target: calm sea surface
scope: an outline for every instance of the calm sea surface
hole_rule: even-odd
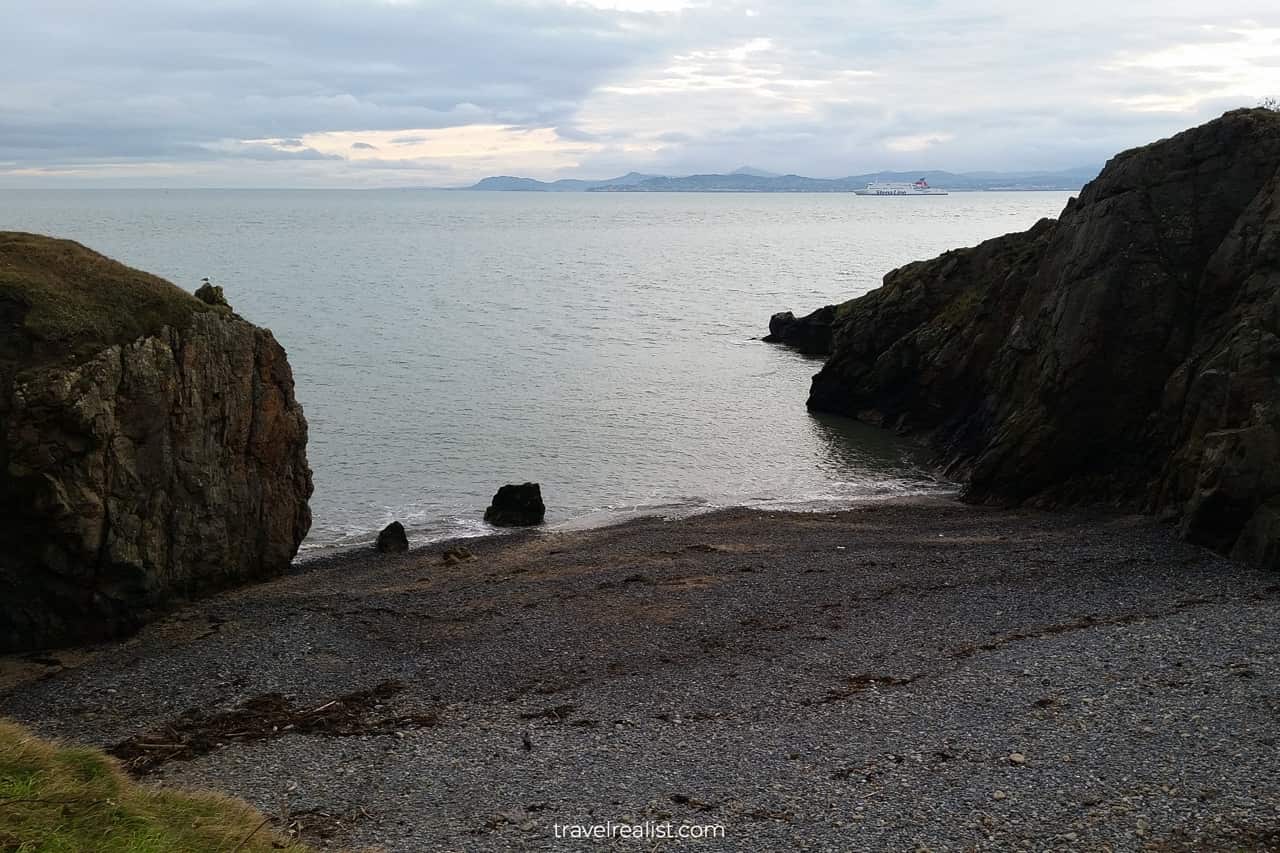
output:
[[[499,484],[541,481],[551,523],[586,526],[645,511],[675,514],[729,504],[824,509],[862,499],[943,489],[910,449],[878,430],[806,412],[804,401],[818,362],[758,341],[775,310],[805,311],[867,292],[894,266],[1025,227],[1065,206],[1066,193],[970,193],[928,198],[864,198],[851,195],[527,194],[419,191],[0,191],[0,229],[36,231],[70,238],[193,290],[205,275],[222,285],[238,313],[272,329],[288,351],[310,426],[309,457],[315,472],[314,525],[305,550],[366,543],[388,520],[401,519],[417,541],[486,531],[482,511]]]

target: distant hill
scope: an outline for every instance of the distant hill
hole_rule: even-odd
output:
[[[648,175],[635,172],[613,179],[598,181],[567,179],[550,182],[507,176],[485,178],[467,189],[489,191],[578,192],[852,192],[873,181],[913,181],[923,177],[933,186],[950,191],[1043,190],[1074,191],[1098,175],[1101,167],[1081,167],[1057,171],[997,172],[993,171],[960,173],[934,170],[903,172],[878,172],[833,179],[813,178],[793,174],[779,175],[744,166],[728,174],[703,174],[678,177]]]
[[[471,190],[492,191],[557,192],[581,192],[597,189],[632,186],[657,176],[632,172],[622,176],[605,180],[562,179],[552,182],[545,182],[530,178],[507,176],[487,177],[467,189]]]

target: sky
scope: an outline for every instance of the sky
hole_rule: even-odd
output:
[[[0,186],[349,187],[466,185],[486,175],[605,178],[632,171],[670,175],[726,171],[742,166],[828,178],[881,170],[1049,170],[1101,164],[1111,155],[1280,93],[1280,4],[1272,0],[1123,0],[1042,4],[1023,0],[221,0],[1,0],[0,5]]]

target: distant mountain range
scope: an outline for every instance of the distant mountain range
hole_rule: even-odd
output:
[[[728,174],[704,174],[679,177],[646,174],[635,172],[607,180],[563,179],[549,183],[529,178],[506,176],[488,177],[465,189],[487,191],[560,192],[849,192],[860,189],[871,181],[914,181],[922,177],[932,186],[950,191],[1043,190],[1074,191],[1098,175],[1101,167],[1082,167],[1056,171],[954,173],[934,170],[919,172],[879,172],[832,179],[811,178],[792,174],[781,175],[743,166]]]
[[[579,192],[631,187],[660,176],[632,172],[616,178],[605,180],[562,179],[552,182],[545,182],[530,178],[507,176],[497,176],[484,178],[473,186],[464,188],[471,190],[501,191],[552,192]]]

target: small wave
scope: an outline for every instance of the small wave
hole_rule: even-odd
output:
[[[829,483],[826,490],[799,494],[737,495],[714,500],[699,496],[680,496],[648,502],[610,504],[584,510],[568,518],[555,520],[538,529],[548,532],[569,532],[597,529],[649,517],[676,520],[734,507],[785,512],[831,512],[849,508],[866,502],[908,497],[954,495],[957,490],[954,484],[930,478]],[[446,541],[512,533],[511,529],[494,527],[478,518],[462,516],[431,517],[423,509],[401,513],[411,546],[418,547]],[[380,528],[363,527],[338,531],[316,531],[300,549],[298,560],[302,561],[340,551],[372,546]]]
[[[408,511],[398,516],[405,528],[411,547],[420,547],[438,542],[500,534],[509,531],[491,526],[481,519],[456,516],[432,518],[424,511]],[[371,547],[376,541],[378,533],[397,515],[390,514],[376,527],[354,526],[338,530],[313,530],[300,547],[297,560],[301,561],[338,552]]]

